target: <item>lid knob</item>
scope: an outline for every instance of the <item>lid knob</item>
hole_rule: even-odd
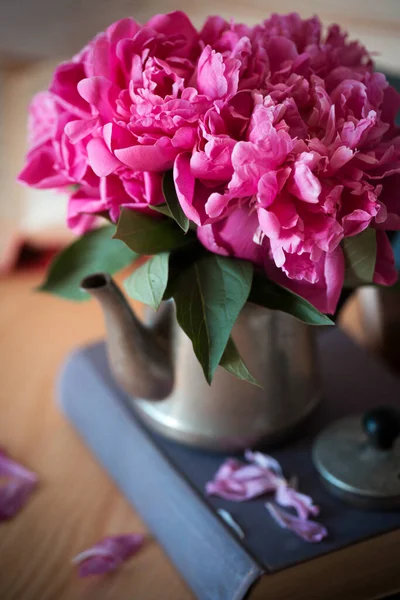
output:
[[[400,416],[398,412],[392,408],[386,407],[381,407],[369,411],[363,416],[362,423],[364,431],[367,436],[370,443],[376,448],[380,450],[390,450],[393,446],[396,439],[400,434]]]

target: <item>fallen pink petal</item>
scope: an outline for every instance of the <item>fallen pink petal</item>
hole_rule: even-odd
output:
[[[302,519],[271,503],[266,503],[265,506],[272,517],[278,525],[283,528],[291,531],[299,537],[309,543],[317,543],[322,541],[328,534],[327,529],[321,524],[315,521]]]
[[[244,452],[245,459],[249,462],[257,465],[262,468],[268,469],[274,471],[277,476],[283,477],[282,469],[280,464],[277,460],[270,456],[259,452],[255,452],[248,449]]]
[[[244,464],[235,459],[227,459],[222,465],[215,475],[213,480],[207,483],[205,488],[208,495],[215,495],[227,500],[236,501],[244,501],[275,491],[278,479],[276,475],[272,470],[253,464]]]
[[[278,485],[276,489],[275,498],[276,503],[283,507],[293,507],[297,512],[300,519],[307,520],[310,515],[315,516],[319,515],[319,507],[313,503],[313,501],[311,497],[299,492],[293,487],[290,486],[286,480],[282,480]]]
[[[4,449],[0,449],[0,521],[4,521],[12,518],[23,508],[38,484],[38,478],[36,474],[30,471],[9,457]]]
[[[79,565],[79,577],[85,577],[95,575],[100,575],[114,571],[118,568],[128,559],[137,553],[143,545],[145,538],[144,534],[129,534],[110,536],[103,539],[91,547],[83,551],[77,555],[72,560],[73,564]]]

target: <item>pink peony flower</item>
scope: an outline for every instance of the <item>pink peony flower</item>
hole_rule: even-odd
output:
[[[274,281],[302,295],[323,312],[334,313],[344,280],[344,258],[340,242],[372,226],[377,232],[377,257],[374,281],[390,286],[397,278],[385,230],[400,229],[400,207],[397,191],[400,174],[400,134],[394,123],[400,98],[381,73],[374,72],[372,60],[363,46],[352,41],[334,24],[325,35],[317,18],[303,20],[298,14],[276,15],[254,27],[231,23],[219,17],[210,17],[199,33],[184,13],[178,12],[156,16],[142,26],[132,19],[122,19],[94,38],[79,54],[58,68],[48,91],[36,96],[30,108],[30,148],[20,180],[37,188],[64,188],[69,194],[68,225],[79,234],[94,226],[96,214],[106,212],[115,223],[123,206],[157,216],[148,206],[162,203],[161,173],[173,168],[176,191],[184,213],[197,227],[198,240],[212,252],[246,259],[263,268]]]
[[[80,144],[72,145],[65,132],[65,128],[69,121],[74,118],[72,114],[64,110],[55,98],[50,92],[43,92],[36,95],[31,104],[28,124],[30,148],[25,166],[19,175],[19,180],[31,186],[42,189],[51,188],[60,188],[80,182],[85,178],[88,168],[85,148]]]
[[[132,19],[119,21],[100,34],[78,55],[70,61],[60,65],[55,74],[49,91],[37,96],[30,106],[30,147],[26,165],[19,176],[21,182],[38,188],[53,187],[70,189],[68,225],[78,233],[82,233],[93,226],[95,219],[92,215],[106,211],[115,223],[118,219],[121,206],[148,212],[147,205],[163,203],[160,172],[172,167],[175,157],[182,151],[193,146],[197,126],[198,116],[212,102],[185,83],[194,75],[195,61],[200,53],[198,34],[186,16],[181,12],[154,17],[143,28]]]
[[[339,245],[344,237],[358,234],[368,227],[380,229],[399,229],[397,196],[393,191],[400,168],[400,136],[392,121],[400,105],[398,95],[388,84],[383,74],[372,72],[372,63],[364,48],[356,43],[348,43],[338,27],[332,27],[322,42],[319,22],[315,19],[304,21],[296,15],[275,16],[253,30],[252,43],[262,43],[270,69],[260,89],[252,93],[253,104],[250,116],[245,110],[227,113],[217,108],[212,124],[219,124],[211,130],[209,114],[200,127],[201,138],[189,162],[179,157],[175,165],[175,180],[182,207],[188,217],[199,225],[198,238],[212,252],[248,259],[263,266],[272,279],[305,297],[323,312],[334,313],[343,284],[344,274],[344,257]],[[386,234],[377,232],[378,252],[374,281],[389,285],[397,279]],[[220,30],[220,38],[227,34],[220,23],[214,23],[214,32]],[[230,105],[243,103],[243,97],[229,99]],[[238,120],[248,121],[238,136]]]

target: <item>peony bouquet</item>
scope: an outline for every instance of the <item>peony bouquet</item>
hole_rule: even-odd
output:
[[[400,229],[400,133],[394,124],[400,97],[381,73],[375,71],[369,52],[334,25],[324,33],[318,18],[303,20],[298,14],[275,15],[253,28],[211,16],[199,32],[182,11],[154,16],[144,26],[129,18],[119,21],[95,37],[80,53],[58,67],[48,90],[34,97],[29,114],[29,152],[19,181],[37,188],[56,188],[69,193],[67,225],[81,237],[57,257],[42,288],[72,299],[85,297],[79,290],[79,278],[95,270],[116,271],[142,255],[146,257],[125,282],[128,294],[157,308],[163,299],[174,297],[178,321],[190,338],[209,382],[219,364],[242,373],[240,358],[229,335],[245,301],[288,312],[311,324],[329,324],[343,287],[373,283],[391,287],[398,279],[387,231]]]

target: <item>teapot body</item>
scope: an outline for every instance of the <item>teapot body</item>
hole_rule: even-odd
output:
[[[208,384],[193,350],[191,341],[179,326],[173,313],[171,333],[174,375],[174,386],[172,392],[164,399],[156,402],[141,398],[132,399],[134,407],[148,425],[162,434],[177,441],[211,450],[234,451],[262,444],[273,444],[285,437],[313,410],[319,399],[314,343],[313,329],[290,316],[278,311],[273,311],[248,303],[243,309],[232,331],[232,336],[247,367],[259,383],[260,387],[238,379],[218,366],[211,385]]]

